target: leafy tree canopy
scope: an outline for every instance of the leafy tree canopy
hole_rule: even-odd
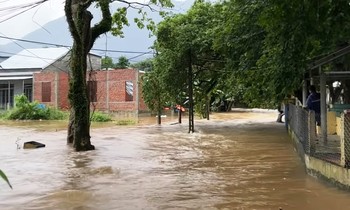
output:
[[[198,0],[187,13],[169,16],[157,26],[157,39],[155,47],[158,53],[156,60],[162,60],[164,76],[170,95],[177,97],[187,90],[187,70],[190,61],[194,69],[194,81],[197,94],[196,98],[197,104],[209,93],[219,93],[227,98],[238,99],[250,106],[261,107],[271,107],[286,96],[301,88],[301,83],[305,73],[308,72],[307,66],[312,58],[329,52],[349,41],[350,13],[350,8],[348,0],[330,1],[309,1],[297,0],[292,2],[271,0],[266,1],[244,0],[236,0],[211,3]]]
[[[154,60],[153,58],[149,58],[147,59],[130,65],[130,67],[135,68],[142,71],[148,72],[153,70],[153,64]]]
[[[115,64],[115,68],[118,69],[125,69],[129,67],[130,63],[128,59],[124,56],[122,56],[118,58],[118,62]]]

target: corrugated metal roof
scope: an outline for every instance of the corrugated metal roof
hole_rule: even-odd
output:
[[[34,77],[30,76],[19,76],[15,77],[0,77],[0,81],[15,80],[20,80],[31,79]]]
[[[0,77],[16,76],[33,76],[33,73],[35,72],[1,72],[1,69],[0,71]]]
[[[43,69],[50,65],[65,55],[69,52],[69,49],[62,47],[58,48],[46,48],[26,49],[21,51],[15,55],[12,56],[6,60],[0,63],[1,67],[4,69],[33,69],[37,68],[39,69]]]

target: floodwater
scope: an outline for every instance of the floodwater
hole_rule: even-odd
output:
[[[197,133],[187,134],[188,127],[184,119],[182,125],[173,123],[169,120],[161,126],[156,125],[99,127],[92,130],[92,140],[97,149],[93,151],[75,153],[65,142],[66,130],[56,129],[51,124],[49,131],[28,126],[0,126],[0,167],[8,176],[13,186],[12,190],[0,179],[0,210],[64,209],[71,210],[143,210],[172,210],[219,209],[223,210],[238,209],[259,209],[308,210],[312,209],[323,210],[350,209],[350,194],[313,177],[307,175],[287,135],[284,125],[275,123],[277,112],[255,112],[253,113],[231,113],[214,115],[211,120],[197,120],[195,124]],[[46,148],[27,150],[20,148],[24,141],[36,140],[46,144]]]

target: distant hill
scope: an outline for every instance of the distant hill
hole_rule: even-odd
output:
[[[104,34],[96,41],[93,48],[100,49],[105,49],[119,51],[123,51],[144,52],[151,51],[150,48],[153,44],[155,37],[149,37],[150,33],[147,29],[139,29],[133,21],[134,17],[138,17],[137,10],[128,10],[128,17],[130,26],[124,28],[124,34],[125,38],[115,37],[108,33],[107,38]],[[31,40],[41,42],[52,43],[72,46],[72,41],[65,16],[45,24],[42,28],[37,30],[24,36],[22,39],[27,40]],[[0,56],[10,56],[10,53],[16,53],[20,51],[24,48],[32,48],[49,47],[42,44],[36,44],[18,41],[4,45],[0,45]],[[143,55],[140,53],[112,52],[107,52],[106,55],[116,60],[121,56],[126,56],[127,58],[131,58],[130,62],[137,62],[153,55],[151,54],[147,54]],[[172,12],[177,13],[187,11],[193,3],[193,0],[189,0],[180,2],[177,1],[173,2],[175,6]],[[158,13],[152,12],[148,12],[148,17],[152,18],[156,23],[162,20]],[[100,51],[94,51],[94,53],[104,56],[106,52]],[[97,18],[98,14],[98,9],[94,8],[92,12]]]

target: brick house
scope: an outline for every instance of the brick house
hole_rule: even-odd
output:
[[[91,106],[99,110],[116,112],[121,111],[125,112],[138,110],[146,112],[147,108],[142,98],[142,91],[139,86],[139,80],[143,73],[135,69],[109,69],[107,70],[100,70],[88,71],[87,81]],[[69,79],[67,73],[56,71],[48,71],[42,72],[34,73],[33,81],[34,85],[34,99],[44,104],[62,109],[67,109],[69,106],[68,97]]]
[[[66,48],[39,48],[37,49],[26,49],[0,63],[0,109],[6,109],[14,106],[14,95],[25,94],[30,101],[34,100],[46,105],[56,107],[62,109],[69,109],[68,95],[69,81],[69,65],[70,51]],[[101,70],[101,57],[93,54],[89,54],[88,74],[87,79],[92,108],[94,106],[97,110],[110,111],[131,111],[148,110],[142,99],[138,81],[143,73],[134,69],[125,69]]]

